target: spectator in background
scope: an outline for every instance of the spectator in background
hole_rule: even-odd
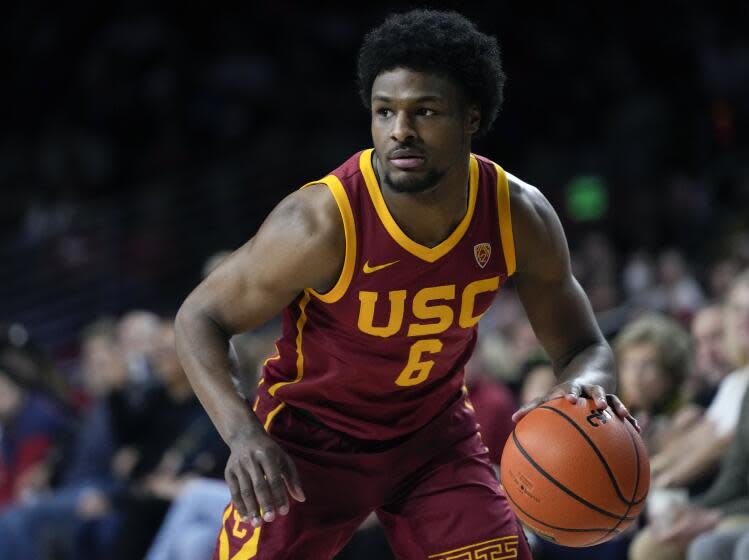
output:
[[[749,362],[749,268],[746,268],[734,281],[728,294],[728,309],[726,315],[726,343],[729,354],[734,363],[745,367]]]
[[[734,366],[728,356],[726,348],[723,305],[715,304],[708,304],[697,312],[691,324],[691,332],[695,348],[695,363],[692,373],[685,383],[686,394],[693,403],[703,408],[707,408],[717,393],[719,385]]]
[[[64,412],[56,402],[36,391],[25,387],[12,372],[0,368],[0,509],[8,507],[22,500],[28,500],[40,490],[43,481],[47,479],[49,466],[46,462],[54,450],[56,441],[63,439],[67,426]]]
[[[721,300],[725,298],[738,275],[739,275],[742,269],[740,262],[737,258],[725,258],[715,263],[710,267],[708,281],[710,294],[713,299],[717,300]]]
[[[747,560],[749,544],[749,445],[749,392],[744,395],[741,407],[741,420],[735,437],[723,461],[717,478],[706,492],[694,498],[688,506],[677,508],[663,514],[669,520],[651,519],[649,527],[640,532],[632,543],[629,553],[630,560],[682,560],[686,557],[690,560]]]
[[[721,458],[732,441],[739,419],[739,409],[741,401],[749,383],[749,371],[744,367],[726,375],[732,364],[727,356],[725,338],[737,339],[734,332],[738,325],[734,315],[740,312],[740,300],[745,297],[749,300],[749,281],[745,287],[738,283],[731,289],[724,310],[714,306],[706,307],[695,316],[692,328],[696,351],[696,370],[704,380],[705,384],[719,382],[718,391],[704,415],[699,415],[691,425],[682,424],[682,429],[672,431],[672,436],[664,445],[662,450],[651,457],[651,474],[654,487],[680,487],[689,486],[692,491],[703,489],[705,484],[710,482]],[[726,325],[724,337],[724,316]]]
[[[120,320],[118,327],[118,338],[120,347],[127,361],[129,374],[135,387],[141,387],[145,389],[153,382],[152,361],[152,356],[161,326],[161,319],[155,314],[149,311],[137,310],[126,313]]]
[[[64,558],[94,558],[96,553],[84,542],[78,542],[78,537],[90,518],[95,517],[108,508],[106,496],[113,492],[116,486],[111,466],[117,448],[127,444],[147,426],[143,420],[145,412],[141,402],[133,403],[128,391],[130,384],[127,362],[119,344],[116,321],[101,318],[83,331],[81,349],[81,366],[85,388],[92,400],[79,425],[76,437],[67,453],[69,461],[64,465],[59,488],[50,488],[31,503],[19,504],[0,513],[0,548],[3,552],[3,560],[22,560],[48,557],[52,552]],[[49,478],[46,483],[51,486]]]
[[[684,324],[688,323],[695,311],[703,304],[704,298],[703,292],[699,284],[691,274],[682,254],[676,250],[670,250],[662,253],[658,260],[658,270],[659,282],[653,293],[653,303],[657,309],[664,311]]]
[[[642,437],[650,453],[654,455],[661,447],[664,439],[668,437],[673,417],[682,404],[681,384],[686,377],[690,366],[691,346],[688,334],[674,321],[662,315],[652,314],[637,319],[625,326],[614,342],[614,346],[619,372],[620,389],[623,402],[637,419],[642,428]]]
[[[124,559],[142,558],[156,533],[171,503],[179,494],[187,482],[197,476],[221,477],[228,454],[228,450],[217,434],[194,394],[176,356],[173,321],[161,323],[159,335],[154,341],[152,360],[161,386],[151,405],[147,428],[136,440],[126,454],[115,458],[115,471],[122,484],[120,491],[107,497],[108,505],[101,513],[110,512],[110,524],[104,524],[104,538],[109,535],[108,530],[115,527],[115,535],[103,551],[108,559]]]

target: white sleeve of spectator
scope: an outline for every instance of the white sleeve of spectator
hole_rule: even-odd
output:
[[[749,382],[749,368],[733,372],[726,376],[720,384],[716,395],[710,404],[705,414],[716,426],[718,436],[724,436],[735,430],[738,424],[741,403]]]

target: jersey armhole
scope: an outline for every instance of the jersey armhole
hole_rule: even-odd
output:
[[[509,186],[507,176],[503,169],[499,165],[495,164],[497,175],[497,196],[500,236],[508,277],[512,275],[516,269],[516,257],[511,215]]]
[[[341,299],[346,292],[352,279],[356,260],[356,232],[352,209],[348,197],[342,184],[338,178],[333,175],[329,175],[319,180],[308,183],[301,188],[305,188],[317,184],[324,184],[328,187],[336,202],[343,221],[345,240],[345,250],[344,263],[339,277],[335,285],[327,292],[321,293],[311,288],[306,289],[318,299],[325,303],[334,303]]]

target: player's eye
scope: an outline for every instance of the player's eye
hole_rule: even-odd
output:
[[[388,108],[380,108],[376,110],[377,115],[381,116],[382,117],[388,117],[392,115],[392,111]]]
[[[417,115],[422,116],[432,116],[436,114],[436,111],[432,109],[428,108],[421,108],[417,110]]]

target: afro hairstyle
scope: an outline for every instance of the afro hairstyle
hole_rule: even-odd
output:
[[[366,108],[371,110],[371,92],[374,80],[383,72],[400,67],[417,71],[434,72],[454,80],[465,92],[469,100],[478,104],[481,112],[480,127],[475,136],[480,137],[489,130],[496,118],[502,103],[505,75],[502,69],[499,46],[495,37],[481,33],[470,20],[457,12],[420,9],[390,16],[379,26],[367,34],[359,51],[358,66],[358,79],[361,98]]]

